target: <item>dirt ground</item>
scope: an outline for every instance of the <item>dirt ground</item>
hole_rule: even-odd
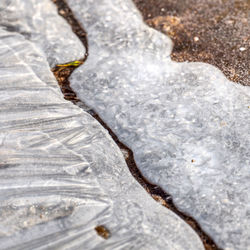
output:
[[[250,86],[250,72],[249,68],[250,54],[249,50],[250,46],[250,0],[133,0],[143,15],[144,19],[148,25],[168,35],[174,42],[174,46],[172,54],[172,59],[179,62],[186,61],[200,61],[212,64],[220,68],[229,79],[235,82]]]

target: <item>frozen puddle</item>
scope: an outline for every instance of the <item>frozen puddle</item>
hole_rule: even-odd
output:
[[[1,84],[0,99],[0,239],[0,249],[170,249],[193,249],[202,250],[203,246],[196,233],[183,221],[173,213],[154,201],[134,179],[129,172],[119,148],[115,144],[105,129],[87,113],[64,99],[47,61],[53,66],[54,57],[38,42],[26,37],[26,27],[20,33],[14,24],[11,29],[5,24],[0,29],[0,80]],[[110,231],[111,237],[106,240],[97,235],[94,228],[99,225],[103,225]],[[44,29],[41,23],[42,30],[39,34],[49,48],[55,48],[54,40],[47,39],[45,34],[49,33],[50,25]],[[5,11],[16,11],[14,5],[4,6],[1,1],[1,15],[5,15]],[[33,18],[39,17],[43,10],[34,8]],[[54,30],[54,36],[60,40],[64,32]],[[81,46],[75,46],[71,51],[81,53]],[[69,33],[63,42],[62,47],[68,42],[68,38],[74,35]],[[29,2],[34,4],[41,1],[24,1],[29,9]],[[62,60],[61,51],[55,61]],[[22,16],[19,12],[18,20],[22,20]],[[61,42],[57,45],[61,48]]]
[[[70,79],[71,85],[81,99],[97,111],[102,118],[118,136],[120,140],[130,147],[134,153],[135,159],[144,176],[154,183],[159,185],[173,196],[174,202],[181,210],[195,218],[201,226],[216,242],[221,247],[225,249],[249,249],[250,243],[250,209],[250,184],[250,135],[250,88],[241,86],[228,81],[220,71],[214,67],[203,63],[175,63],[170,60],[171,42],[166,36],[144,25],[140,15],[130,0],[67,0],[69,5],[88,33],[89,51],[88,60],[74,72]]]

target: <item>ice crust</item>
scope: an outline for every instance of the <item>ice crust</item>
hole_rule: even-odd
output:
[[[85,54],[85,48],[80,41],[72,31],[68,23],[61,17],[57,13],[56,7],[51,0],[0,0],[0,26],[4,27],[7,31],[16,32],[23,35],[27,39],[37,44],[47,56],[49,64],[52,67],[58,64],[64,63],[78,59],[83,58]]]
[[[0,155],[0,249],[134,249],[188,249],[200,250],[204,249],[202,244],[196,233],[182,220],[176,215],[153,200],[131,175],[126,165],[121,152],[105,129],[93,118],[86,112],[64,99],[56,81],[50,70],[47,59],[39,46],[25,39],[23,35],[0,28]],[[111,239],[105,240],[97,235],[94,229],[98,225],[104,225],[111,231]]]
[[[226,249],[250,249],[250,168],[250,107],[250,88],[235,84],[227,80],[223,74],[216,68],[210,65],[202,63],[174,63],[169,57],[171,50],[171,41],[164,35],[148,27],[144,24],[140,15],[131,0],[66,0],[77,18],[82,23],[88,34],[89,56],[86,62],[73,73],[70,79],[71,85],[79,98],[96,111],[118,136],[120,140],[130,147],[134,153],[135,159],[144,176],[171,194],[175,203],[181,210],[195,218],[206,232],[215,240],[219,247]]]

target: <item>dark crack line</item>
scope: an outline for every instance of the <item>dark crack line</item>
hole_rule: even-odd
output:
[[[133,152],[126,145],[121,142],[115,134],[110,128],[100,117],[96,112],[90,109],[88,112],[107,130],[114,141],[121,150],[123,152],[127,152],[127,157],[123,156],[126,162],[130,172],[132,175],[147,192],[158,202],[176,214],[188,224],[192,227],[192,228],[198,235],[203,243],[205,250],[222,250],[215,243],[211,237],[207,233],[203,231],[201,227],[195,219],[188,215],[180,211],[175,205],[172,199],[171,195],[166,192],[159,186],[152,183],[145,178],[140,171],[137,166],[134,159]],[[56,66],[52,70],[57,80],[65,99],[69,101],[78,106],[83,106],[88,107],[85,103],[80,100],[70,86],[69,78],[72,73],[77,67],[73,66],[61,67]],[[65,18],[67,22],[71,25],[73,31],[78,37],[82,42],[86,49],[86,53],[84,58],[79,60],[83,63],[87,60],[88,54],[88,47],[87,34],[76,19],[73,14],[71,10],[68,6],[64,0],[52,0],[56,5],[58,9],[58,13]]]

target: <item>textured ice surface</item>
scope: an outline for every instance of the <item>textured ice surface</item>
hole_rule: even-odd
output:
[[[175,203],[180,209],[196,218],[204,230],[210,234],[220,247],[227,249],[250,249],[250,240],[249,236],[250,228],[250,135],[250,88],[241,86],[228,81],[220,71],[214,67],[203,63],[174,63],[169,58],[171,43],[168,38],[144,25],[139,14],[130,0],[104,0],[100,1],[82,0],[67,0],[71,8],[88,33],[89,51],[89,57],[85,64],[75,71],[70,80],[73,88],[81,99],[97,111],[124,143],[132,149],[137,163],[146,178],[162,187],[173,196]]]
[[[195,233],[187,224],[174,214],[153,200],[131,176],[119,149],[112,140],[107,131],[87,113],[64,99],[50,69],[46,59],[40,49],[20,35],[0,28],[0,160],[0,249],[143,249],[203,249],[202,243]],[[111,238],[107,240],[102,239],[94,230],[95,226],[104,224],[111,232]]]
[[[7,30],[13,32],[17,32],[21,34],[27,39],[34,42],[41,47],[46,54],[51,67],[57,64],[63,63],[82,58],[85,53],[85,49],[68,24],[63,18],[58,15],[57,10],[51,0],[0,0],[0,26],[4,27]]]

